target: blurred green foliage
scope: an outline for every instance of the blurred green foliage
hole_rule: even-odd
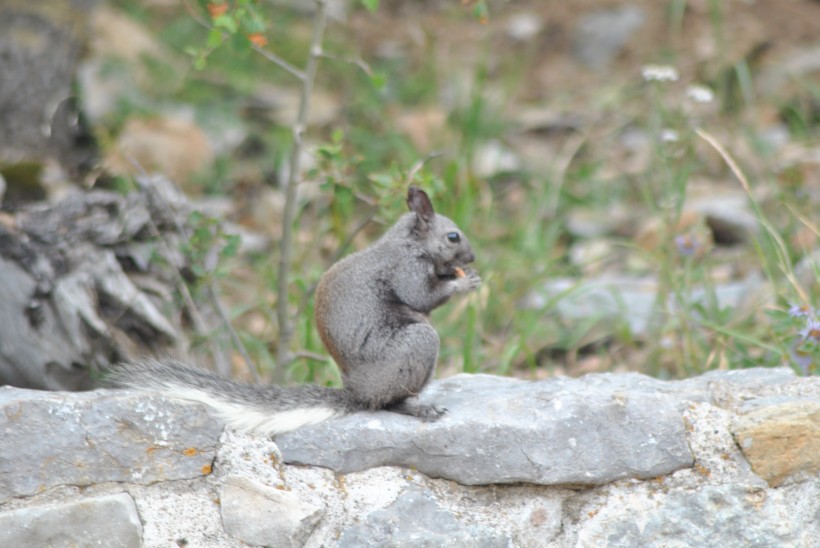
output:
[[[580,360],[595,358],[607,368],[621,366],[662,376],[684,376],[713,368],[790,365],[804,372],[818,372],[818,345],[809,326],[787,313],[791,305],[811,307],[819,295],[804,293],[794,282],[794,263],[809,251],[798,244],[797,231],[817,231],[817,216],[802,199],[800,173],[779,173],[744,115],[757,104],[749,83],[751,62],[716,62],[714,73],[704,75],[721,106],[719,120],[699,119],[668,82],[631,78],[604,90],[585,119],[587,127],[563,170],[534,173],[523,167],[512,173],[477,177],[474,162],[487,141],[505,142],[510,128],[509,114],[488,98],[488,88],[507,90],[512,95],[525,85],[527,57],[490,69],[481,55],[473,66],[469,92],[447,112],[441,150],[420,150],[397,125],[395,112],[422,107],[438,108],[448,86],[432,47],[413,57],[366,58],[354,32],[336,23],[327,36],[316,88],[331,90],[343,111],[331,128],[312,128],[308,135],[315,142],[314,165],[305,177],[321,191],[299,209],[299,227],[312,235],[296,252],[292,303],[297,322],[299,350],[323,353],[312,319],[311,290],[330,261],[371,241],[404,211],[406,185],[416,183],[430,192],[438,211],[453,218],[464,229],[476,249],[484,286],[479,292],[435,311],[433,320],[442,337],[441,366],[447,372],[461,371],[535,375],[539,368],[571,373]],[[250,108],[248,98],[262,86],[294,86],[293,76],[252,51],[251,34],[260,33],[272,52],[297,68],[305,61],[309,39],[309,17],[249,0],[234,0],[227,11],[207,19],[209,1],[200,1],[196,18],[184,11],[154,23],[161,39],[171,48],[188,53],[193,67],[180,87],[158,88],[165,95],[159,99],[193,104],[201,120],[240,121],[258,140],[264,152],[253,157],[265,173],[277,173],[291,148],[290,128]],[[630,238],[614,239],[613,248],[641,260],[637,272],[655,277],[658,289],[648,334],[637,337],[626,318],[594,317],[571,321],[557,313],[558,304],[572,292],[552,297],[536,309],[521,306],[531,292],[557,276],[585,277],[582,267],[568,259],[567,250],[577,237],[566,232],[566,216],[578,206],[605,216],[618,205],[637,212],[636,217],[658,219],[657,245],[644,249]],[[700,126],[726,125],[765,165],[749,174],[757,192],[748,195],[761,228],[754,240],[732,256],[712,254],[702,233],[682,231],[679,227],[691,179],[704,172],[705,143],[694,132]],[[276,336],[271,301],[275,292],[275,256],[253,257],[249,264],[260,282],[256,299],[233,307],[237,323],[256,312],[267,319],[270,329],[241,333],[260,369],[275,367]],[[773,295],[771,308],[748,312],[719,306],[714,271],[727,262],[742,262],[741,270],[763,271]],[[651,159],[641,173],[605,174],[608,154],[625,128],[639,128],[651,137]],[[817,142],[819,121],[797,103],[781,105],[794,139]],[[326,363],[307,359],[290,365],[290,380],[338,384],[338,374]],[[237,158],[226,156],[202,186],[212,193],[238,192]],[[719,1],[708,3],[716,44],[725,44],[725,14]],[[440,15],[485,21],[489,14],[486,2],[472,2],[463,11]],[[669,2],[669,30],[680,35],[686,1]],[[189,252],[194,253],[215,234],[207,222],[195,231]],[[123,0],[118,2],[143,21],[155,17],[138,2]],[[362,7],[377,18],[380,2],[361,0]],[[494,46],[489,33],[474,49],[487,52]],[[228,274],[221,279],[228,296],[235,283]],[[661,59],[674,64],[674,52],[661,50]],[[707,297],[695,303],[688,296],[701,290]],[[722,176],[732,178],[731,172],[721,163]],[[689,252],[702,244],[704,254]],[[267,186],[271,179],[252,182]]]

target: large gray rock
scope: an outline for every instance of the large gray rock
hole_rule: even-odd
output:
[[[134,501],[127,493],[116,494],[84,499],[67,503],[29,507],[0,513],[0,546],[9,547],[80,547],[103,546],[114,548],[139,548],[142,544],[142,528]]]
[[[294,495],[240,476],[230,476],[226,478],[220,499],[223,525],[226,533],[248,544],[288,548],[298,548],[304,546],[323,514],[323,509],[301,500]]]
[[[386,412],[350,415],[276,437],[286,463],[320,465],[344,474],[382,465],[411,466],[430,476],[446,478],[468,485],[523,482],[550,485],[596,485],[622,478],[651,478],[693,465],[693,456],[687,444],[679,400],[657,391],[657,387],[671,384],[637,375],[591,375],[583,378],[530,382],[484,375],[461,375],[433,384],[424,394],[424,400],[448,407],[449,413],[436,423],[423,423],[414,418]]]
[[[0,110],[0,163],[34,162],[39,163],[49,157],[58,159],[74,168],[89,158],[89,152],[84,150],[73,131],[77,129],[71,122],[71,109],[63,101],[72,95],[72,81],[78,60],[87,44],[88,20],[100,0],[52,0],[48,2],[30,2],[26,0],[4,0],[0,5]],[[10,186],[16,186],[12,178]]]
[[[188,268],[180,244],[191,208],[173,184],[163,177],[137,177],[140,190],[126,196],[108,191],[71,192],[57,202],[30,204],[15,211],[13,219],[0,225],[0,384],[51,390],[77,390],[93,388],[96,374],[115,360],[127,360],[146,355],[186,356],[186,344],[171,295],[176,287],[179,271]],[[167,245],[156,245],[158,235]]]
[[[379,547],[401,547],[420,546],[432,548],[436,547],[467,546],[479,548],[499,548],[511,546],[511,540],[506,535],[476,526],[465,526],[450,512],[442,508],[425,492],[419,488],[410,486],[400,495],[393,504],[384,509],[372,513],[365,517],[362,522],[347,529],[342,536],[338,544],[340,548]]]
[[[15,497],[32,495],[53,486],[64,485],[84,486],[111,481],[142,483],[198,477],[210,473],[222,424],[210,416],[203,405],[185,404],[125,391],[104,390],[85,393],[44,392],[0,386],[0,502]]]
[[[816,546],[820,533],[820,516],[817,509],[818,488],[811,489],[814,502],[802,500],[787,493],[734,484],[725,484],[668,492],[633,492],[620,504],[611,504],[587,517],[586,522],[579,530],[576,545],[583,546],[631,547],[694,546],[709,548],[737,547]]]

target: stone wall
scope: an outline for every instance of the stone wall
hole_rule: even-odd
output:
[[[165,400],[157,395],[118,390],[72,393],[0,388],[0,546],[392,546],[815,546],[820,534],[820,378],[797,378],[788,368],[709,373],[686,381],[664,382],[637,374],[606,374],[533,382],[479,375],[461,375],[433,384],[422,398],[450,408],[447,416],[437,423],[423,424],[413,418],[387,413],[360,413],[279,436],[274,441],[226,431],[203,405]]]

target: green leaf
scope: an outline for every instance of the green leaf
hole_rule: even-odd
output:
[[[387,82],[387,78],[384,73],[374,72],[370,77],[371,84],[379,91],[383,91],[385,87]]]
[[[238,29],[237,21],[233,16],[226,14],[221,15],[214,20],[214,25],[216,29],[222,28],[232,34],[236,33]]]
[[[480,23],[485,24],[489,21],[489,10],[487,5],[484,0],[479,0],[473,8],[473,15]]]
[[[373,13],[377,11],[379,6],[379,0],[360,0],[361,4],[370,12]]]
[[[225,236],[226,243],[221,252],[221,257],[226,258],[235,256],[239,249],[241,242],[241,237],[236,234],[230,234]]]
[[[208,34],[207,43],[208,47],[213,48],[217,47],[222,43],[223,39],[223,35],[221,31],[217,28],[212,28]]]

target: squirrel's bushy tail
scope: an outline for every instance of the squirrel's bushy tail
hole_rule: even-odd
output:
[[[207,371],[173,360],[145,360],[118,364],[109,370],[108,380],[116,386],[158,391],[170,397],[200,402],[212,407],[228,426],[236,430],[270,436],[352,412],[358,408],[346,390],[309,385],[286,387],[271,385],[253,385],[226,379]]]

